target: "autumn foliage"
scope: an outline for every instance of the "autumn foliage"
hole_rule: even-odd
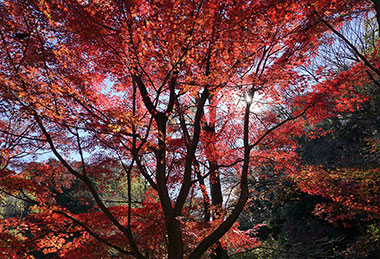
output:
[[[303,191],[327,197],[337,203],[326,205],[321,204],[317,214],[328,213],[331,220],[342,218],[332,207],[339,203],[378,218],[378,197],[362,191],[379,185],[375,169],[363,171],[343,168],[330,172],[317,167],[305,167],[300,165],[296,139],[305,134],[311,134],[308,128],[340,112],[354,111],[371,98],[356,90],[357,85],[373,84],[379,75],[377,48],[348,69],[339,73],[328,68],[319,68],[313,75],[305,74],[301,68],[308,65],[318,53],[318,47],[331,41],[329,34],[346,22],[375,11],[368,1],[220,1],[216,0],[158,1],[99,0],[95,1],[59,1],[9,0],[0,2],[0,42],[1,47],[0,84],[0,190],[3,194],[23,201],[28,207],[27,216],[1,218],[0,233],[0,255],[11,258],[40,258],[44,256],[70,258],[105,258],[112,257],[157,258],[199,258],[203,255],[223,258],[229,251],[238,252],[251,249],[261,244],[255,236],[257,228],[241,231],[237,221],[249,198],[248,178],[259,173],[264,164],[272,163],[274,171],[293,176]],[[237,179],[237,186],[229,185],[227,179]],[[361,197],[350,197],[361,192]],[[349,191],[341,194],[342,187]]]

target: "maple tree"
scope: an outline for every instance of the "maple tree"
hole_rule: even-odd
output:
[[[248,232],[239,231],[236,222],[249,197],[248,174],[269,161],[278,161],[275,171],[298,172],[295,137],[302,135],[306,121],[316,123],[332,115],[330,105],[347,109],[363,102],[362,96],[354,95],[345,80],[349,76],[362,77],[363,66],[378,75],[378,69],[372,65],[377,59],[373,53],[370,63],[364,56],[359,66],[310,88],[309,79],[298,69],[314,57],[321,43],[326,41],[325,33],[356,15],[365,15],[374,7],[366,1],[180,1],[8,1],[0,3],[1,68],[0,103],[1,172],[0,183],[2,192],[31,204],[31,213],[24,218],[3,218],[0,233],[2,253],[10,257],[32,256],[34,247],[44,254],[54,254],[65,258],[114,255],[141,258],[166,255],[170,258],[200,258],[206,251],[211,256],[226,256],[226,249],[241,249],[257,245],[256,239]],[[237,177],[239,181],[237,198],[232,209],[228,210],[224,205],[225,195],[222,180],[232,176]],[[84,206],[82,211],[74,211],[58,197],[79,183],[74,203]],[[146,181],[146,190],[133,195],[133,185],[142,180]],[[115,197],[124,199],[116,206]],[[114,190],[115,182],[122,184]],[[332,101],[331,96],[340,97]]]

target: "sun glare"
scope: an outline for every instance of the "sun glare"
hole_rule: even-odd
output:
[[[252,101],[252,96],[250,94],[246,94],[246,95],[245,99],[247,103],[251,103]]]

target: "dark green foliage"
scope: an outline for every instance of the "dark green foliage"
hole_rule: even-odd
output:
[[[67,208],[72,214],[78,214],[87,212],[92,209],[94,205],[94,201],[88,197],[88,193],[84,192],[83,187],[78,180],[71,184],[71,188],[63,188],[61,193],[54,190],[51,191],[56,195],[54,197],[57,203],[62,206]]]
[[[255,249],[249,254],[250,258],[376,258],[379,247],[379,223],[374,220],[368,221],[364,214],[353,219],[344,221],[345,225],[330,223],[326,220],[315,215],[314,211],[317,203],[332,202],[325,198],[301,192],[291,178],[281,174],[274,174],[267,169],[260,173],[265,176],[251,183],[252,199],[248,208],[242,215],[239,222],[242,229],[249,229],[260,224],[266,224],[260,227],[257,236],[262,242],[262,248]],[[377,151],[380,132],[380,105],[377,101],[380,95],[373,95],[371,100],[363,105],[360,109],[350,113],[338,114],[333,118],[327,119],[315,126],[310,132],[328,132],[317,138],[309,138],[307,133],[297,140],[298,146],[297,150],[303,165],[318,165],[326,169],[344,168],[363,169],[379,168],[380,164],[380,155]]]
[[[262,242],[262,248],[253,250],[250,255],[254,258],[322,258],[326,256],[332,256],[335,250],[339,248],[342,237],[346,235],[347,230],[335,226],[315,216],[313,212],[315,205],[323,199],[319,197],[306,194],[296,190],[296,186],[283,175],[271,175],[270,179],[262,179],[255,182],[252,186],[256,192],[262,194],[251,201],[249,208],[243,213],[239,223],[243,229],[248,229],[259,224],[266,224],[260,227],[257,236]]]
[[[363,168],[361,169],[376,168],[379,164],[379,155],[370,153],[369,139],[376,137],[380,131],[380,117],[375,114],[370,114],[365,110],[360,110],[353,113],[340,115],[335,118],[323,121],[318,127],[325,131],[331,131],[331,133],[313,140],[308,139],[304,135],[299,141],[299,147],[298,151],[302,158],[303,163],[310,165],[321,165],[328,168],[336,167],[341,168]]]

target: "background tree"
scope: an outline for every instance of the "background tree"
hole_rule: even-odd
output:
[[[253,182],[254,198],[251,202],[250,209],[243,214],[240,221],[242,226],[249,227],[264,223],[259,236],[263,243],[252,252],[251,256],[259,255],[270,258],[287,254],[295,258],[312,257],[371,257],[378,253],[378,209],[379,203],[378,194],[378,185],[379,163],[377,150],[378,118],[378,75],[366,63],[376,67],[378,34],[378,26],[373,12],[363,17],[356,17],[336,31],[322,17],[318,18],[333,32],[328,36],[335,42],[320,46],[318,55],[312,64],[303,68],[317,83],[321,83],[321,76],[326,80],[337,79],[341,89],[340,94],[336,94],[329,100],[331,108],[336,114],[316,124],[309,123],[306,132],[297,140],[298,152],[304,169],[289,177],[278,174],[273,175],[273,168],[269,167],[268,177]],[[370,100],[353,107],[339,99],[348,95]]]

